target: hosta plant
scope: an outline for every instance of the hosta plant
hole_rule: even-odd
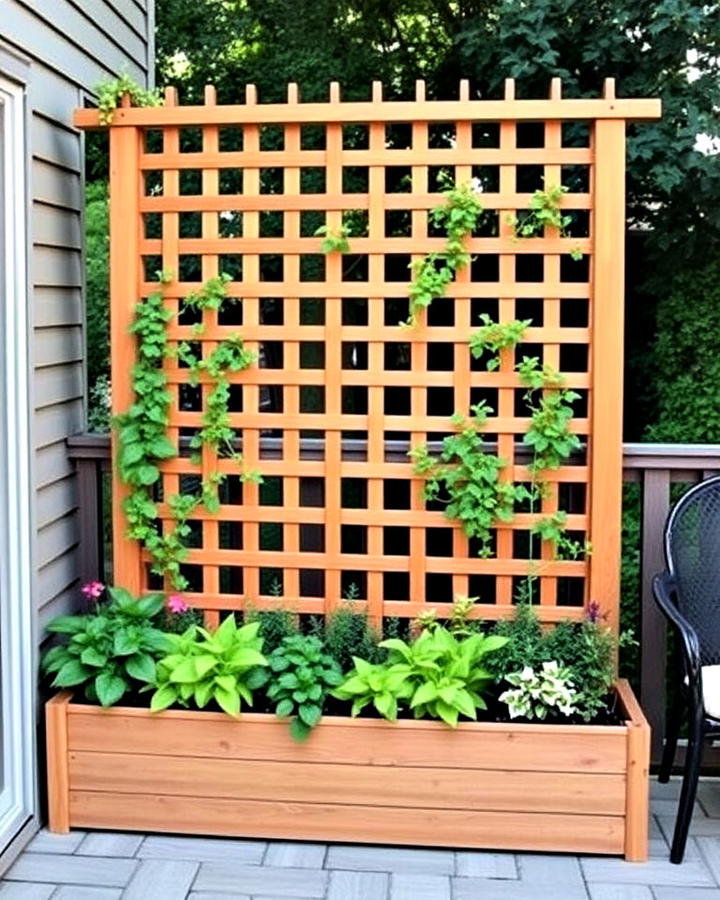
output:
[[[53,675],[52,686],[62,688],[82,688],[87,699],[107,707],[116,704],[128,691],[153,682],[156,676],[156,660],[169,651],[169,638],[157,627],[164,605],[164,595],[153,594],[137,599],[121,587],[108,587],[109,603],[97,603],[90,613],[59,617],[49,623],[48,631],[65,636],[66,642],[53,647],[44,655],[41,666],[44,672]],[[86,594],[96,600],[97,594]]]
[[[328,692],[339,686],[343,680],[341,669],[330,655],[326,653],[318,637],[299,635],[285,637],[282,642],[269,656],[269,670],[264,671],[268,678],[267,697],[276,704],[276,714],[280,717],[293,716],[290,727],[292,736],[298,740],[304,740],[321,719]]]
[[[170,652],[158,662],[155,689],[150,706],[152,711],[160,711],[177,703],[186,707],[193,703],[201,709],[213,701],[225,712],[233,716],[239,716],[242,700],[250,707],[253,702],[253,692],[264,680],[263,668],[268,662],[262,652],[262,638],[258,636],[259,622],[254,622],[238,627],[234,617],[230,614],[213,633],[194,624],[181,635],[168,635],[171,642]]]
[[[380,714],[391,721],[396,718],[400,707],[411,709],[415,718],[432,718],[439,719],[454,727],[462,715],[474,720],[477,716],[477,709],[487,708],[482,694],[493,679],[482,665],[483,657],[505,645],[506,638],[477,634],[457,637],[444,627],[434,624],[424,630],[416,640],[410,643],[397,638],[385,640],[379,645],[390,651],[387,662],[375,666],[355,658],[355,669],[333,695],[353,701],[352,714],[356,715],[371,702]]]
[[[450,726],[456,726],[460,715],[474,720],[477,716],[477,709],[486,709],[486,704],[482,694],[492,681],[492,676],[483,666],[484,657],[503,646],[506,642],[504,638],[476,633],[465,637],[457,636],[444,627],[436,625],[424,631],[412,644],[395,638],[384,641],[380,644],[390,651],[388,665],[396,672],[404,673],[411,688],[409,706],[416,718],[426,717],[440,719]]]
[[[383,717],[390,721],[396,721],[401,702],[409,701],[412,691],[406,672],[397,669],[385,663],[373,664],[359,657],[353,657],[354,668],[338,688],[332,692],[334,697],[352,702],[351,714],[354,718],[366,707],[371,706]]]
[[[507,705],[511,720],[519,717],[543,720],[552,712],[558,712],[566,716],[571,716],[577,712],[577,694],[570,669],[559,665],[555,659],[543,663],[541,667],[534,669],[527,665],[520,671],[508,674],[505,679],[513,688],[502,693],[498,699]]]

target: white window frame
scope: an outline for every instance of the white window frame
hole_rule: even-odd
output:
[[[3,117],[2,173],[0,249],[4,262],[1,271],[4,301],[0,306],[0,325],[2,337],[0,368],[0,433],[6,438],[0,447],[0,690],[2,694],[0,749],[3,755],[2,782],[0,789],[0,854],[36,812],[35,713],[35,627],[32,568],[33,527],[31,467],[28,286],[27,151],[25,87],[0,75],[0,101]]]

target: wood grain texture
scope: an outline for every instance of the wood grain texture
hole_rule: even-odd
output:
[[[173,756],[74,751],[69,754],[70,789],[137,794],[139,769],[155,794],[164,796],[262,800],[278,802],[324,803],[347,806],[482,810],[574,813],[623,816],[625,812],[625,780],[623,774],[607,775],[466,768],[443,768],[441,759],[433,766],[415,767],[393,766],[390,777],[380,777],[378,766],[335,763],[274,762],[265,760],[203,759]]]
[[[496,849],[618,854],[623,852],[623,817],[589,816],[456,810],[414,809],[410,813],[404,808],[271,802],[199,798],[195,800],[146,794],[136,795],[74,791],[69,795],[72,820],[77,827],[151,831],[293,840],[401,844]],[[142,825],[138,824],[141,809]]]
[[[61,692],[46,703],[46,747],[47,761],[49,829],[55,833],[67,833],[70,828],[69,797],[69,775],[67,713],[70,696],[70,692]]]
[[[616,687],[625,726],[463,723],[454,731],[437,722],[403,720],[393,724],[378,720],[326,717],[305,744],[292,741],[286,722],[267,714],[246,713],[237,721],[218,713],[172,710],[157,714],[138,708],[103,709],[71,702],[67,693],[48,703],[48,734],[61,765],[50,769],[51,827],[57,831],[71,826],[292,839],[398,843],[502,849],[626,854],[628,859],[643,859],[647,851],[647,723],[626,681]]]
[[[245,104],[223,107],[209,87],[203,106],[181,106],[171,90],[162,109],[117,109],[111,127],[112,368],[121,375],[113,389],[114,413],[132,402],[127,378],[136,350],[128,328],[136,302],[158,287],[150,273],[161,263],[176,279],[162,288],[167,307],[175,313],[200,282],[235,267],[228,293],[243,308],[237,322],[207,310],[198,329],[174,316],[169,326],[170,343],[196,341],[204,358],[238,330],[261,364],[230,375],[235,403],[227,421],[241,443],[246,468],[257,470],[284,495],[271,505],[255,484],[243,484],[242,503],[223,499],[216,515],[198,509],[198,540],[184,561],[194,568],[189,600],[215,626],[220,611],[272,605],[269,584],[280,583],[282,600],[300,615],[332,611],[351,583],[358,585],[365,611],[378,626],[389,616],[408,618],[460,595],[482,593],[485,618],[506,616],[520,579],[531,569],[538,577],[542,621],[579,618],[588,601],[598,602],[612,627],[617,629],[619,544],[625,121],[658,116],[658,100],[617,99],[609,89],[600,98],[564,99],[557,79],[545,100],[519,100],[510,81],[503,100],[471,100],[466,81],[453,101],[427,101],[421,88],[413,101],[386,101],[378,82],[368,102],[343,102],[339,84],[330,85],[328,103],[301,103],[296,85],[288,85],[287,103],[259,104],[255,86],[247,86]],[[461,526],[427,507],[411,463],[387,459],[389,441],[417,446],[451,432],[450,417],[485,397],[493,410],[485,426],[503,461],[502,480],[529,482],[530,475],[515,451],[528,428],[514,356],[527,351],[564,373],[568,388],[582,392],[570,429],[589,445],[589,463],[580,455],[547,475],[548,491],[533,510],[496,529],[494,559],[480,559]],[[428,212],[444,202],[443,171],[461,185],[480,177],[485,219],[466,247],[473,258],[411,329],[399,329],[409,291],[409,266],[445,246]],[[204,447],[199,464],[184,456],[179,441],[202,428],[212,385],[203,378],[197,405],[183,397],[189,374],[170,356],[163,364],[173,399],[168,432],[180,455],[161,464],[164,497],[175,494],[189,476],[238,475],[237,463]],[[561,208],[573,216],[573,238],[550,226],[529,240],[517,240],[515,222],[530,207],[534,188],[523,177],[530,165],[538,169],[536,187],[559,184],[570,166],[581,176],[562,197]],[[466,342],[486,311],[502,325],[527,316],[533,321],[515,355],[507,351],[497,372],[473,361]],[[126,490],[114,475],[115,578],[135,592],[149,589],[149,556],[127,541],[120,504]],[[574,497],[568,530],[594,547],[590,559],[558,559],[550,543],[529,554],[527,535],[539,521],[565,508]],[[318,223],[335,232],[354,221],[349,254],[321,252]],[[587,146],[570,146],[562,123],[579,120],[588,124]],[[323,501],[304,512],[303,480],[322,479]],[[525,147],[517,129],[530,120],[542,124],[541,147]],[[309,433],[323,444],[318,458],[308,460],[299,447]],[[348,459],[347,440],[365,440],[367,456]],[[76,112],[78,127],[96,127],[97,110]],[[223,541],[223,523],[238,523],[242,540]],[[263,452],[262,438],[270,432],[278,443],[273,455]],[[172,509],[158,504],[164,530],[172,526]],[[398,502],[392,485],[409,487],[411,496]],[[305,358],[315,344],[322,361],[310,366]],[[364,496],[344,498],[350,478]],[[241,141],[227,144],[228,125],[239,130]],[[573,252],[583,253],[584,264],[570,263]],[[149,127],[163,140],[144,141]],[[195,143],[187,144],[188,126],[196,131]],[[403,528],[402,550],[391,548]],[[444,551],[435,547],[443,529]]]

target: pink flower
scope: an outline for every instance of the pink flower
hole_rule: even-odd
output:
[[[599,602],[591,601],[588,605],[586,612],[586,617],[589,622],[593,624],[599,624],[602,619],[607,618],[602,612]]]
[[[100,581],[91,581],[81,587],[81,593],[89,600],[97,600],[102,594],[106,587]]]
[[[170,612],[174,614],[180,614],[188,611],[190,607],[179,594],[173,594],[168,597],[167,606]]]

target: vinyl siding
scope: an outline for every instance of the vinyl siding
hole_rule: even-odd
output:
[[[30,341],[33,364],[33,426],[36,541],[35,562],[36,605],[41,629],[47,620],[77,602],[78,556],[78,513],[75,477],[64,446],[68,435],[84,430],[85,414],[83,303],[83,138],[72,126],[72,110],[83,103],[99,81],[125,70],[142,84],[152,83],[154,17],[151,0],[0,0],[0,47],[29,61],[28,107],[29,177],[31,236],[29,259],[33,331]]]

